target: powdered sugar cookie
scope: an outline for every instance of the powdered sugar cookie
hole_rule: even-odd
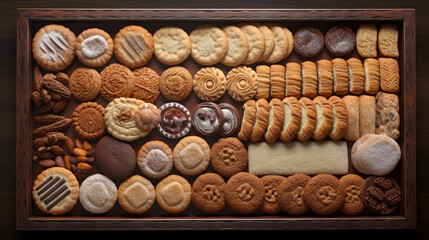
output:
[[[84,31],[77,37],[76,42],[76,55],[82,63],[90,67],[100,67],[106,64],[111,58],[113,54],[113,41],[108,33],[100,29],[96,28],[92,28]]]

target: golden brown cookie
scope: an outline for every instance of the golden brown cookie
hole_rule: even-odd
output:
[[[288,142],[292,141],[295,137],[299,129],[301,123],[302,115],[302,107],[300,102],[294,97],[288,97],[290,98],[285,98],[282,100],[284,109],[284,120],[282,128],[279,136],[280,140],[284,142]]]
[[[269,120],[270,110],[270,106],[267,100],[265,99],[258,99],[256,102],[256,116],[252,131],[250,137],[250,141],[254,142],[258,142],[263,136],[268,126]]]
[[[211,166],[215,172],[224,177],[230,177],[235,174],[239,172],[243,171],[247,168],[248,160],[248,154],[246,149],[243,143],[238,139],[234,137],[230,137],[226,138],[221,138],[215,143],[213,145],[210,152],[210,160]]]
[[[172,155],[172,151],[167,144],[161,141],[148,141],[141,147],[137,155],[137,164],[141,172],[148,177],[157,179],[162,178],[168,175],[172,169],[173,165]]]
[[[397,60],[393,58],[379,58],[378,61],[379,61],[380,71],[380,86],[382,91],[390,93],[398,93],[400,89],[400,80],[399,65]]]
[[[318,77],[318,94],[325,97],[329,97],[332,95],[333,89],[333,82],[332,65],[331,61],[324,59],[317,61]]]
[[[296,135],[297,139],[300,141],[307,141],[313,134],[316,126],[317,112],[314,102],[310,99],[305,97],[301,97],[299,101],[301,104],[301,110],[302,116],[298,131]]]
[[[258,65],[257,67],[256,65],[257,81],[257,91],[254,99],[258,99],[263,98],[268,99],[270,95],[271,75],[271,73],[270,66],[264,65]]]
[[[264,135],[265,141],[269,143],[272,143],[276,141],[280,134],[285,118],[285,111],[283,102],[280,99],[272,98],[269,103],[270,109],[268,122],[267,129]]]
[[[265,194],[264,201],[260,208],[261,211],[267,214],[275,214],[280,212],[279,202],[278,200],[279,190],[278,188],[281,183],[286,179],[286,177],[279,175],[266,175],[262,177],[261,178],[261,179],[264,185],[265,190]]]
[[[277,201],[280,208],[288,214],[295,216],[301,215],[307,213],[309,210],[303,199],[303,192],[304,188],[311,177],[305,174],[298,173],[291,176],[287,177],[287,179],[281,182],[277,189],[278,194],[277,195]]]
[[[267,24],[267,25],[272,32],[274,37],[275,45],[274,43],[274,48],[271,54],[264,61],[268,63],[275,63],[283,59],[283,57],[287,54],[289,46],[289,39],[286,33],[283,29],[283,26],[282,26],[278,24]]]
[[[377,28],[375,24],[360,24],[357,30],[356,37],[356,47],[358,52],[361,57],[368,58],[373,58],[377,57],[377,35],[378,33]]]
[[[216,213],[222,210],[226,205],[224,194],[225,190],[225,182],[222,177],[215,173],[206,173],[201,175],[196,179],[192,185],[191,201],[199,210],[210,213]]]
[[[271,85],[270,96],[273,98],[283,99],[285,94],[285,88],[286,84],[285,75],[285,70],[286,72],[285,66],[278,64],[275,64],[271,65]]]
[[[69,79],[68,86],[74,98],[80,101],[88,101],[92,100],[97,97],[100,91],[101,87],[101,83],[102,83],[100,74],[94,69],[84,67],[80,67],[75,69],[71,75]]]
[[[365,79],[365,74],[362,62],[360,59],[356,58],[349,58],[347,61],[348,65],[349,77],[349,92],[353,94],[359,94],[363,93],[364,89]]]
[[[227,89],[229,94],[234,100],[242,102],[248,100],[252,98],[256,95],[257,85],[257,77],[256,73],[252,68],[245,66],[237,67],[231,69],[228,73],[226,80]]]
[[[197,136],[187,136],[179,141],[176,145],[173,151],[173,162],[176,169],[182,173],[186,175],[192,176],[197,175],[203,172],[208,166],[210,162],[210,147],[206,141],[202,138]]]
[[[159,84],[160,80],[160,76],[156,72],[150,68],[144,67],[133,70],[134,82],[134,88],[131,97],[139,99],[146,102],[153,103],[156,101],[160,93]]]
[[[223,64],[228,66],[233,67],[237,66],[243,63],[247,58],[249,50],[249,45],[245,34],[240,28],[236,26],[230,25],[231,26],[226,26],[221,29],[226,35],[228,39],[228,50],[225,56],[222,61]]]
[[[238,138],[243,141],[245,141],[249,139],[251,135],[255,120],[256,120],[256,101],[252,99],[247,101],[246,102],[243,106],[244,112],[243,110],[243,115],[242,119],[241,128],[238,134]]]
[[[332,127],[333,121],[333,111],[332,107],[330,103],[325,97],[321,96],[317,96],[317,97],[313,99],[314,104],[315,104],[317,115],[315,129],[313,134],[312,137],[314,140],[322,140],[326,138]]]
[[[331,59],[332,64],[333,82],[333,92],[337,95],[338,95],[342,96],[348,93],[349,89],[349,84],[348,65],[345,59],[340,58],[336,58],[332,60]]]
[[[157,127],[161,120],[161,116],[160,111],[154,104],[148,103],[144,103],[139,105],[135,110],[134,115],[134,119],[138,127],[144,131],[149,131],[154,128]]]
[[[126,211],[130,213],[139,214],[143,213],[150,209],[153,205],[155,201],[155,189],[151,182],[143,177],[139,175],[134,175],[121,183],[117,191],[118,201],[121,207]]]
[[[174,66],[176,67],[171,67],[164,71],[161,76],[160,81],[160,90],[162,95],[166,98],[171,101],[181,101],[188,97],[191,93],[193,88],[193,78],[189,71],[185,68],[180,66]]]
[[[293,51],[294,43],[294,37],[292,33],[287,27],[283,27],[283,30],[286,34],[288,41],[288,49],[283,57],[283,59],[287,58],[292,52]]]
[[[311,99],[315,97],[316,96],[318,92],[317,87],[318,89],[318,75],[317,68],[316,64],[312,61],[306,61],[301,63],[302,73],[302,96],[307,97]]]
[[[155,32],[153,36],[154,42],[154,54],[157,59],[161,62],[168,65],[177,65],[185,61],[188,57],[190,53],[191,49],[191,41],[187,33],[182,29],[178,27],[172,26],[167,26],[159,29]]]
[[[195,93],[201,100],[206,101],[216,101],[220,99],[224,94],[226,90],[226,79],[223,71],[218,68],[212,67],[205,67],[207,68],[202,68],[195,74],[193,82],[193,88]]]
[[[84,31],[77,37],[76,42],[76,55],[83,64],[90,67],[100,67],[106,64],[111,58],[113,54],[113,41],[108,33],[103,30],[96,28],[92,28]]]
[[[259,23],[253,23],[251,24],[255,26],[259,29],[263,36],[265,41],[265,45],[264,52],[258,62],[261,62],[268,58],[271,54],[274,49],[275,43],[274,35],[267,25],[266,25]]]
[[[357,96],[351,95],[347,95],[343,97],[342,98],[348,112],[348,118],[347,127],[346,131],[344,135],[344,139],[350,141],[355,141],[359,138],[360,134],[359,124],[360,122],[360,110],[359,97]]]
[[[347,129],[348,119],[348,111],[347,107],[341,98],[340,98],[336,96],[332,96],[327,100],[330,102],[333,112],[333,122],[332,127],[328,134],[329,138],[334,141],[339,140],[345,135]]]
[[[79,197],[79,184],[73,173],[65,168],[59,167],[51,167],[41,172],[37,177],[33,184],[32,191],[32,196],[38,209],[47,214],[54,215],[61,215],[71,211],[77,202]]]
[[[247,42],[248,40],[249,49],[248,54],[246,60],[242,63],[245,65],[250,65],[257,62],[262,56],[264,54],[265,46],[265,40],[263,35],[259,29],[259,28],[251,24],[240,24],[239,26],[246,36]]]
[[[202,65],[213,65],[223,60],[228,50],[228,38],[226,34],[219,28],[212,25],[201,25],[193,30],[190,34],[191,44],[191,57],[198,63]]]
[[[81,104],[74,110],[72,118],[72,125],[77,135],[82,138],[90,140],[97,139],[101,137],[106,133],[106,129],[104,121],[104,117],[105,111],[104,107],[97,103],[93,102],[86,102]]]
[[[392,94],[383,92],[376,93],[376,134],[383,134],[388,136],[394,139],[398,139],[400,135],[400,119],[399,108],[400,110],[399,102],[399,98],[396,94]]]
[[[399,55],[398,42],[399,37],[398,26],[397,24],[381,24],[379,28],[378,37],[378,47],[381,54],[385,57],[398,57]]]
[[[293,62],[290,62],[286,63],[286,74],[285,97],[293,97],[300,98],[301,94],[302,77],[301,74],[301,65],[297,63]]]
[[[114,42],[114,51],[115,55],[119,62],[123,64],[132,69],[138,68],[146,64],[151,58],[153,54],[154,50],[154,41],[151,33],[150,33],[143,27],[134,25],[130,25],[123,28],[117,33]]]
[[[100,74],[102,81],[100,93],[101,96],[108,101],[111,101],[116,98],[123,97],[129,97],[133,94],[134,86],[134,76],[131,70],[125,66],[117,63],[113,63],[103,69]]]
[[[364,63],[365,81],[364,88],[366,93],[369,94],[373,95],[377,93],[379,91],[380,87],[380,71],[379,62],[377,59],[373,58],[365,58]]]
[[[189,205],[191,201],[191,196],[192,188],[188,181],[184,178],[178,175],[169,175],[158,183],[155,190],[156,194],[156,201],[159,206],[165,211],[169,213],[178,213],[184,211]]]
[[[73,61],[75,57],[75,51],[76,37],[74,33],[68,28],[61,25],[54,24],[50,24],[45,26],[38,31],[35,35],[32,42],[32,49],[33,57],[39,66],[49,71],[60,71],[66,69]]]
[[[361,176],[354,174],[348,174],[343,176],[339,180],[341,185],[344,185],[345,193],[344,203],[340,209],[341,212],[347,215],[358,215],[363,211],[365,207],[362,198],[361,189],[365,181]]]

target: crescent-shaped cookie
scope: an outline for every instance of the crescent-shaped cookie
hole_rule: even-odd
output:
[[[295,137],[299,129],[302,117],[302,110],[301,103],[294,97],[289,97],[282,100],[284,109],[284,119],[282,128],[280,134],[280,140],[284,142],[288,142],[292,141]]]
[[[242,119],[241,128],[238,134],[238,138],[242,141],[245,141],[249,139],[256,119],[256,101],[252,99],[247,101],[246,102],[243,106],[243,115]]]
[[[254,142],[258,142],[261,139],[265,132],[268,126],[269,117],[270,111],[270,107],[268,101],[265,99],[258,99],[256,102],[256,117],[250,137],[250,141]]]
[[[264,135],[265,141],[269,143],[272,143],[276,141],[278,137],[283,126],[284,118],[285,120],[284,113],[284,105],[283,103],[280,99],[274,98],[269,102],[270,109],[268,123],[267,130]]]
[[[330,103],[332,107],[333,113],[333,118],[332,127],[328,134],[328,135],[330,139],[335,141],[339,140],[343,138],[347,129],[348,121],[348,112],[347,107],[341,98],[337,96],[331,96],[328,100]]]
[[[296,136],[298,140],[302,142],[310,139],[314,132],[316,125],[317,111],[314,102],[310,99],[305,97],[301,97],[299,101],[301,103],[302,117],[300,125]]]
[[[312,137],[315,140],[322,140],[326,138],[328,134],[332,127],[333,119],[333,111],[331,105],[327,99],[325,97],[321,96],[318,96],[312,100],[315,104],[317,114],[316,123],[315,129],[313,134]]]

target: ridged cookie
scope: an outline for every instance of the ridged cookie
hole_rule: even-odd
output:
[[[285,88],[286,84],[285,73],[286,69],[284,65],[277,64],[273,64],[272,66],[271,64],[271,85],[270,94],[272,98],[276,98],[283,99],[285,95]]]
[[[333,80],[332,65],[331,61],[324,59],[317,61],[318,77],[318,94],[325,97],[329,97],[332,95],[333,89]]]
[[[361,57],[368,58],[373,58],[377,56],[377,37],[378,33],[377,28],[375,24],[361,24],[363,25],[359,25],[356,35],[356,47],[358,52]]]
[[[379,58],[380,72],[380,84],[381,90],[382,90],[389,93],[398,93],[400,89],[400,80],[399,65],[397,60],[392,58]]]
[[[271,71],[270,66],[264,65],[258,65],[257,67],[256,65],[257,81],[257,91],[254,99],[258,99],[263,98],[268,99],[270,95],[271,75]]]
[[[364,63],[365,81],[364,88],[366,93],[369,94],[373,95],[377,93],[379,91],[380,87],[380,71],[379,62],[377,59],[371,58],[365,58]]]
[[[336,58],[332,60],[331,59],[332,64],[333,80],[333,92],[337,95],[342,95],[340,96],[347,94],[349,90],[349,83],[348,66],[346,60],[345,60],[341,58]]]
[[[252,98],[256,95],[257,87],[257,75],[255,71],[251,68],[246,66],[239,66],[241,67],[236,67],[230,70],[227,75],[226,80],[226,84],[228,93],[234,100],[242,102],[242,101],[246,101]]]
[[[318,91],[318,75],[317,68],[316,64],[312,61],[306,61],[301,63],[301,67],[302,73],[301,78],[302,76],[302,95],[303,97],[307,97],[312,99],[317,95]]]
[[[381,24],[379,28],[378,37],[378,47],[381,54],[385,57],[398,57],[399,55],[398,42],[399,37],[398,26],[397,24]]]
[[[299,129],[302,117],[302,110],[301,103],[294,97],[289,97],[282,100],[284,109],[284,119],[282,128],[279,136],[282,142],[289,142],[293,140],[295,137]]]
[[[286,71],[285,78],[286,82],[285,87],[285,97],[293,97],[300,98],[301,94],[302,78],[301,73],[302,75],[301,69],[301,65],[297,63],[293,62],[289,62],[287,63],[286,64]]]
[[[208,67],[202,68],[195,74],[193,81],[193,86],[194,92],[197,96],[199,98],[204,101],[216,101],[220,99],[224,94],[226,90],[226,78],[224,75],[223,71],[217,68],[213,67]]]
[[[356,95],[364,93],[365,75],[363,65],[361,60],[357,58],[349,58],[347,61],[348,65],[349,77],[349,92]]]
[[[317,97],[313,99],[314,104],[315,104],[317,115],[315,129],[312,138],[319,141],[325,139],[327,136],[332,127],[333,121],[333,112],[332,107],[328,100],[325,97],[321,96],[317,96]]]
[[[342,139],[346,132],[348,123],[348,111],[347,107],[341,98],[337,96],[332,96],[327,100],[330,102],[333,112],[333,120],[332,127],[328,134],[329,138],[332,140],[337,141],[341,139]]]

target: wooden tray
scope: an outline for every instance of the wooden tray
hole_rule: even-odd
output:
[[[351,10],[285,9],[18,9],[17,50],[17,102],[16,183],[16,224],[18,230],[89,230],[114,229],[123,230],[176,229],[271,229],[275,230],[302,229],[361,229],[416,228],[416,163],[415,94],[416,90],[415,67],[415,11],[411,9],[355,9]],[[77,34],[90,27],[98,27],[105,30],[113,37],[116,32],[123,27],[132,24],[144,26],[152,33],[162,25],[174,24],[184,28],[188,32],[197,26],[206,23],[217,25],[242,23],[243,22],[276,22],[284,25],[294,32],[301,26],[316,26],[325,32],[329,26],[342,23],[356,30],[358,24],[371,22],[375,23],[390,22],[398,23],[400,33],[400,56],[401,90],[399,94],[400,99],[401,135],[399,141],[402,151],[402,158],[399,165],[392,174],[398,182],[402,192],[401,205],[394,214],[383,216],[369,214],[353,217],[338,215],[325,216],[309,215],[293,217],[282,214],[270,216],[259,213],[248,215],[239,215],[227,209],[216,215],[205,214],[191,206],[182,214],[167,214],[156,206],[143,215],[128,215],[117,206],[107,214],[95,215],[85,212],[78,203],[70,214],[62,216],[50,216],[42,214],[34,205],[31,195],[32,184],[38,173],[31,160],[33,152],[32,139],[33,125],[32,121],[33,111],[30,97],[32,90],[32,72],[35,65],[31,52],[31,41],[36,31],[43,26],[52,23],[64,24]],[[154,58],[147,64],[159,73],[169,66],[162,65]],[[198,65],[190,57],[184,64],[194,75],[197,70]],[[194,93],[185,103],[191,108],[197,101]],[[294,53],[280,64],[291,61],[302,62]],[[67,117],[78,103],[71,102],[64,113]],[[71,70],[83,64],[76,60],[66,72],[71,75]],[[330,58],[325,50],[318,58]],[[165,101],[161,98],[155,102],[157,106]],[[227,71],[225,66],[218,63],[217,67]],[[229,96],[224,96],[221,101],[230,101]],[[99,96],[95,101],[104,103]],[[151,138],[158,138],[155,132]],[[134,146],[142,145],[143,140]],[[354,55],[358,56],[355,49]]]

